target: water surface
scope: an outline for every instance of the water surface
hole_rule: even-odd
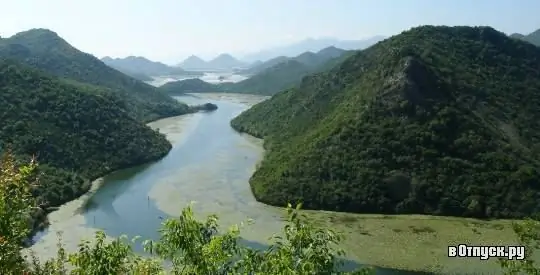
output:
[[[263,153],[261,140],[235,132],[229,125],[229,121],[261,98],[250,96],[237,97],[230,95],[224,95],[202,98],[188,95],[176,98],[189,104],[198,104],[209,102],[217,104],[219,108],[216,112],[200,113],[160,120],[149,125],[166,134],[173,146],[169,154],[157,162],[116,172],[103,178],[100,183],[100,187],[83,199],[68,204],[50,215],[51,225],[50,229],[39,234],[34,249],[43,254],[54,253],[56,241],[55,232],[63,231],[68,250],[74,250],[79,240],[90,235],[98,229],[104,230],[108,237],[117,237],[124,234],[131,236],[140,236],[144,239],[155,239],[159,237],[158,230],[163,219],[173,216],[178,216],[183,207],[194,201],[194,212],[200,217],[210,214],[217,214],[223,226],[227,226],[251,219],[256,223],[242,230],[242,238],[252,247],[264,247],[273,233],[279,232],[282,227],[283,209],[268,206],[257,202],[251,193],[248,181]],[[378,274],[414,274],[416,273],[379,269]],[[352,260],[346,264],[351,267],[356,265]],[[142,252],[141,246],[137,246],[136,251]]]
[[[175,76],[153,76],[154,81],[147,81],[148,84],[158,87],[163,85],[168,82],[174,81],[178,81],[188,79],[198,78],[204,81],[209,83],[216,84],[222,82],[238,82],[247,79],[246,76],[233,73],[229,72],[205,72],[204,75],[197,77],[181,75]],[[221,77],[225,78],[222,80],[218,79]]]

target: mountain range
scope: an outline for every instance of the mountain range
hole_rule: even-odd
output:
[[[332,46],[321,50],[316,53],[310,52],[306,52],[292,58],[286,57],[278,57],[266,62],[259,63],[259,65],[247,70],[240,71],[241,73],[252,74],[251,78],[235,83],[227,83],[213,84],[205,82],[199,79],[192,79],[170,82],[158,88],[163,92],[171,94],[179,94],[189,92],[225,92],[244,93],[266,95],[272,95],[282,90],[299,84],[304,76],[324,70],[336,63],[340,61],[353,52],[344,50]]]
[[[510,37],[520,39],[528,42],[533,44],[537,46],[540,46],[540,29],[537,30],[529,34],[525,35],[517,33],[514,33],[510,35]]]
[[[293,57],[280,56],[276,57],[264,62],[258,62],[251,65],[250,68],[244,70],[240,70],[239,73],[247,74],[251,74],[251,75],[259,73],[280,63],[282,63],[288,60],[294,60],[305,65],[310,66],[316,66],[330,59],[335,58],[340,56],[346,52],[346,50],[338,48],[334,46],[332,46],[322,49],[316,53],[309,51],[304,52],[297,56]]]
[[[187,70],[231,70],[235,68],[247,66],[248,64],[237,59],[229,54],[224,53],[219,55],[210,61],[206,61],[198,57],[193,55],[187,58],[177,66],[181,68]]]
[[[328,47],[333,46],[337,48],[348,50],[357,50],[366,48],[384,39],[384,36],[375,36],[370,38],[359,40],[342,40],[334,38],[310,38],[288,45],[267,49],[254,53],[243,56],[242,59],[248,62],[267,61],[273,58],[280,56],[290,57],[297,56],[307,51],[316,52]]]
[[[124,58],[113,58],[107,56],[100,60],[109,66],[126,74],[138,78],[144,78],[140,80],[152,80],[147,78],[146,79],[142,76],[154,76],[177,75],[181,75],[198,76],[203,74],[199,72],[192,72],[186,71],[181,68],[169,66],[163,63],[149,60],[143,57],[135,56],[131,56]]]
[[[311,52],[305,52],[295,57],[290,58],[286,57],[280,57],[272,59],[248,70],[253,75],[247,79],[236,83],[225,83],[220,86],[227,91],[232,91],[236,93],[244,93],[266,95],[272,95],[285,89],[293,87],[299,84],[305,76],[323,71],[340,62],[355,51],[348,51],[331,46],[321,50],[315,53]]]
[[[358,51],[322,72],[304,77],[299,85],[277,93],[268,100],[255,105],[232,120],[231,125],[235,129],[264,139],[266,154],[250,180],[251,190],[258,201],[278,206],[302,201],[304,208],[363,213],[412,214],[427,214],[484,218],[519,218],[540,215],[540,185],[540,107],[540,47],[512,38],[490,27],[465,27],[421,26],[387,39],[365,50]]]

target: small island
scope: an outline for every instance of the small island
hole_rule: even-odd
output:
[[[193,110],[194,112],[201,111],[208,111],[206,112],[214,111],[218,109],[218,107],[216,104],[210,103],[205,103],[200,105],[190,106]]]

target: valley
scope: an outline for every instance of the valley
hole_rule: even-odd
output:
[[[216,213],[220,218],[220,223],[224,228],[251,218],[255,222],[244,229],[241,236],[249,246],[263,247],[274,232],[278,232],[283,225],[281,209],[265,205],[255,200],[247,183],[253,172],[263,156],[262,140],[236,132],[229,127],[229,121],[244,110],[266,98],[258,96],[235,94],[212,94],[206,93],[182,96],[176,98],[191,105],[209,102],[219,105],[219,109],[212,113],[200,113],[163,119],[149,124],[153,129],[159,129],[174,146],[167,156],[155,162],[113,173],[96,181],[94,191],[78,200],[69,203],[50,215],[50,228],[36,236],[35,243],[31,248],[44,259],[56,255],[57,232],[64,232],[63,238],[67,251],[76,251],[79,239],[90,238],[96,230],[101,229],[112,239],[124,234],[131,236],[140,236],[144,239],[155,239],[159,237],[157,231],[163,219],[176,216],[182,208],[193,200],[195,213],[200,217]],[[406,216],[349,214],[320,211],[304,211],[318,226],[334,229],[345,234],[344,246],[348,261],[346,267],[354,267],[361,263],[383,267],[378,274],[413,275],[431,272],[459,273],[477,271],[493,271],[499,269],[495,261],[481,262],[470,260],[467,266],[463,266],[463,262],[451,259],[443,261],[446,251],[440,248],[449,243],[464,243],[480,239],[480,243],[512,244],[514,236],[508,220],[487,222],[479,220],[412,215]],[[142,248],[137,245],[135,249],[142,254]]]
[[[364,39],[311,38],[254,52],[254,45],[241,51],[232,39],[203,40],[204,32],[176,32],[163,26],[174,26],[159,20],[162,41],[143,36],[131,42],[98,46],[99,38],[91,43],[72,32],[65,36],[46,28],[29,29],[0,36],[0,274],[92,274],[266,274],[270,275],[357,274],[406,275],[437,274],[538,274],[540,231],[540,53],[537,31],[517,29],[511,34],[489,26],[418,25],[390,35],[365,35]],[[473,246],[525,246],[527,261],[507,260],[491,255],[489,259],[449,257],[447,247],[462,244]],[[84,48],[103,47],[99,58],[74,46]],[[100,33],[100,37],[115,40],[111,25],[111,33]],[[171,56],[167,61],[156,61],[155,56]],[[129,242],[123,236],[142,238]]]

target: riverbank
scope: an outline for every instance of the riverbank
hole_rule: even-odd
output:
[[[489,221],[466,218],[429,216],[425,215],[380,215],[358,214],[322,211],[302,211],[306,216],[318,226],[332,228],[343,234],[346,239],[341,246],[346,252],[349,259],[362,263],[377,266],[396,269],[451,274],[497,274],[500,270],[497,260],[482,261],[478,259],[460,259],[448,258],[446,248],[450,245],[466,244],[473,245],[517,245],[517,239],[513,230],[511,220],[497,220]],[[158,208],[167,213],[173,214],[185,201],[175,196],[174,187],[170,184],[156,185],[151,194],[156,201]],[[269,224],[263,221],[263,225],[245,229],[242,236],[248,240],[266,243],[271,234],[261,234],[260,227],[264,227],[264,232],[277,232],[282,228],[282,223]],[[226,214],[228,221],[222,223],[226,225],[231,224],[231,217],[236,223],[251,217],[257,222],[257,215],[251,211],[244,209],[240,209],[235,213]],[[219,205],[206,205],[196,205],[196,209],[201,215],[218,211]],[[205,94],[197,94],[202,98],[227,98],[226,94],[209,95]],[[251,205],[272,210],[276,215],[280,215],[281,209],[269,206]],[[198,180],[204,182],[213,180],[214,175],[199,176]],[[243,134],[247,138],[253,141],[257,140],[258,146],[262,145],[262,140]],[[194,166],[183,174],[200,173]],[[256,165],[253,165],[249,174],[255,171]],[[224,196],[220,194],[220,200],[224,200]]]
[[[88,240],[93,241],[95,233],[104,229],[90,226],[84,215],[85,208],[87,208],[90,200],[99,189],[103,186],[105,177],[131,170],[137,170],[141,167],[150,165],[157,160],[153,160],[146,163],[133,165],[132,167],[125,168],[110,172],[92,181],[87,192],[76,198],[57,207],[52,211],[46,214],[47,225],[32,234],[32,239],[36,240],[28,247],[22,250],[23,255],[29,256],[32,250],[40,261],[45,261],[55,256],[58,250],[57,246],[59,239],[68,253],[77,251],[79,243],[84,240]],[[147,123],[146,125],[161,132],[172,132],[179,130],[187,120],[192,119],[196,113],[188,113],[180,116],[163,118]],[[171,144],[181,142],[182,135],[167,134],[166,137]],[[109,242],[115,238],[111,236],[105,236]],[[176,123],[170,124],[173,119]],[[177,128],[168,128],[172,126]]]
[[[204,102],[213,98],[225,101],[218,103],[219,109],[212,113],[201,113],[163,119],[148,125],[165,134],[167,139],[173,144],[173,148],[167,156],[154,164],[132,169],[126,172],[116,172],[106,178],[106,182],[84,201],[69,203],[50,215],[51,225],[48,233],[32,248],[43,258],[56,253],[56,232],[65,231],[64,243],[68,252],[76,251],[79,240],[92,237],[97,228],[102,229],[113,238],[125,233],[130,237],[141,234],[144,239],[156,237],[155,232],[162,220],[157,217],[177,217],[182,209],[191,201],[195,201],[194,210],[198,218],[211,214],[217,214],[223,227],[253,219],[255,223],[243,229],[241,236],[246,240],[268,245],[268,238],[282,230],[283,209],[255,202],[247,181],[264,155],[262,140],[244,134],[238,135],[228,124],[229,120],[246,109],[229,103],[255,104],[264,99],[243,95],[219,94],[195,94],[198,101]],[[346,250],[348,259],[367,264],[398,269],[465,274],[482,272],[496,275],[500,270],[494,261],[450,259],[446,255],[448,245],[461,243],[490,245],[500,243],[515,244],[509,221],[488,222],[471,219],[450,218],[414,215],[407,216],[364,215],[316,211],[302,211],[317,225],[331,228],[343,233],[346,238],[341,247]],[[89,199],[95,205],[84,213],[77,210]]]
[[[194,96],[202,99],[211,100],[223,100],[239,104],[243,104],[250,107],[258,103],[270,98],[270,96],[265,96],[245,94],[229,93],[186,93],[186,95]]]

